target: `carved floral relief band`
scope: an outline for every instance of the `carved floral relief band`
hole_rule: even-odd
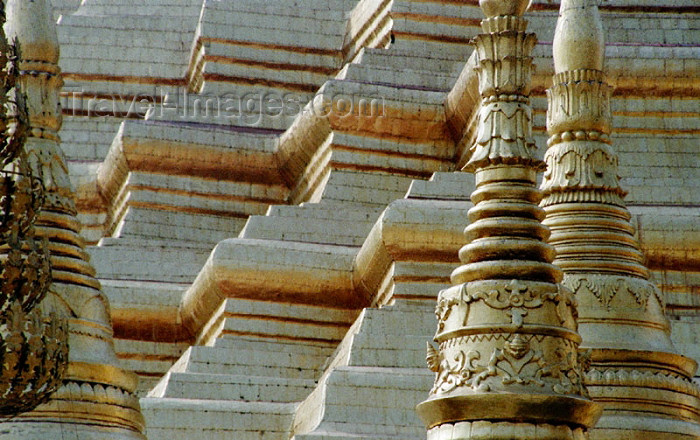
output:
[[[34,176],[41,176],[44,189],[43,206],[35,221],[36,236],[48,241],[53,281],[41,308],[52,311],[67,321],[69,359],[61,385],[48,401],[3,423],[0,438],[31,440],[62,439],[143,440],[144,422],[137,397],[133,394],[137,381],[135,374],[122,370],[114,350],[112,328],[108,301],[103,293],[80,237],[73,192],[58,133],[62,123],[59,94],[63,82],[60,74],[58,41],[49,0],[8,0],[6,32],[9,37],[19,42],[21,49],[19,64],[19,81],[27,97],[28,124],[26,147],[27,163]]]
[[[591,350],[591,369],[586,375],[585,382],[592,398],[604,404],[604,414],[591,434],[591,439],[610,440],[622,438],[669,439],[700,439],[700,393],[691,378],[697,366],[694,361],[678,354],[670,339],[670,327],[664,312],[664,300],[658,288],[651,282],[623,200],[625,193],[619,184],[618,158],[611,144],[611,89],[603,74],[604,46],[602,24],[595,0],[562,0],[553,44],[555,71],[552,87],[547,91],[548,101],[547,127],[549,138],[545,159],[548,167],[541,185],[545,196],[541,203],[546,213],[545,223],[552,231],[549,241],[557,249],[555,262],[565,273],[563,284],[575,292],[579,313],[579,331],[583,339],[582,346]]]
[[[0,173],[0,365],[0,417],[11,417],[34,408],[48,400],[50,395],[61,385],[68,359],[66,322],[55,314],[44,314],[39,305],[45,297],[51,282],[51,270],[47,241],[37,236],[34,224],[45,200],[41,176],[34,173],[29,165],[25,148],[29,128],[26,101],[19,78],[19,49],[16,42],[8,43],[4,33],[0,31],[0,134],[0,159],[2,166]],[[4,8],[0,12],[0,27],[5,23]]]
[[[465,230],[467,243],[459,252],[462,265],[452,273],[453,287],[440,292],[436,312],[439,326],[434,340],[439,346],[428,345],[428,365],[435,374],[435,381],[429,398],[418,406],[419,415],[428,427],[428,440],[507,439],[583,439],[599,417],[599,406],[589,399],[583,381],[587,358],[577,349],[582,339],[577,332],[575,300],[570,290],[560,284],[563,274],[553,263],[554,249],[546,242],[550,232],[542,223],[545,213],[539,205],[542,195],[536,186],[536,172],[544,169],[544,163],[533,156],[535,145],[531,135],[532,113],[528,98],[532,65],[531,51],[536,41],[535,35],[526,32],[526,21],[521,17],[527,6],[526,0],[501,1],[487,0],[479,2],[487,18],[482,21],[483,32],[474,39],[478,63],[476,67],[482,99],[476,138],[466,170],[476,174],[476,189],[471,196],[474,206],[468,213],[470,224]]]

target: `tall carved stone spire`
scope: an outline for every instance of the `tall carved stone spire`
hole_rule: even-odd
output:
[[[565,273],[564,284],[574,291],[579,305],[579,330],[583,338],[582,346],[592,349],[592,367],[585,377],[592,398],[604,404],[604,414],[590,437],[595,439],[646,438],[671,439],[700,438],[698,389],[690,380],[696,367],[695,362],[678,354],[671,342],[669,324],[664,314],[664,300],[655,285],[648,280],[649,275],[623,200],[625,193],[619,186],[618,158],[611,146],[611,88],[606,82],[603,71],[604,45],[602,26],[595,0],[562,0],[554,41],[555,74],[552,87],[548,92],[547,130],[550,136],[545,157],[548,167],[541,187],[545,195],[541,204],[547,213],[545,223],[552,230],[550,241],[558,254],[554,261]]]
[[[69,324],[69,362],[63,384],[47,403],[2,424],[0,438],[45,439],[143,439],[143,422],[137,398],[132,394],[136,385],[136,376],[119,368],[114,350],[109,306],[78,234],[79,226],[70,182],[58,135],[61,124],[59,97],[62,81],[57,63],[59,55],[55,26],[52,22],[48,0],[9,0],[6,4],[7,19],[6,32],[9,38],[17,40],[20,46],[20,81],[27,100],[29,130],[26,145],[27,156],[34,175],[42,178],[45,189],[45,202],[36,222],[37,235],[48,238],[51,255],[53,282],[42,306],[64,316]]]
[[[47,240],[37,238],[34,226],[37,214],[43,204],[43,186],[40,179],[33,175],[28,163],[25,145],[29,128],[24,94],[20,87],[17,45],[8,42],[4,32],[0,32],[0,164],[0,322],[0,357],[2,364],[0,371],[0,417],[10,417],[31,410],[48,399],[61,385],[67,361],[68,347],[64,319],[52,314],[45,316],[39,305],[44,298],[51,283],[50,259]],[[5,9],[0,7],[0,26],[5,23]]]
[[[480,4],[487,18],[482,21],[483,33],[475,37],[480,91],[482,99],[477,139],[466,170],[475,172],[477,186],[471,197],[475,205],[469,212],[470,225],[464,231],[470,242],[459,251],[462,265],[452,273],[453,287],[440,292],[437,305],[438,329],[434,340],[440,345],[437,350],[429,345],[428,363],[437,376],[429,399],[418,406],[418,412],[428,428],[428,440],[584,439],[597,418],[600,409],[587,396],[583,383],[583,365],[577,349],[581,339],[576,330],[575,302],[572,293],[561,285],[562,273],[552,262],[554,251],[546,242],[550,231],[541,224],[545,212],[538,206],[542,193],[536,188],[536,171],[544,168],[544,163],[533,156],[534,143],[531,137],[531,110],[528,99],[532,64],[530,53],[536,41],[534,34],[527,33],[523,16],[528,0],[481,0]]]

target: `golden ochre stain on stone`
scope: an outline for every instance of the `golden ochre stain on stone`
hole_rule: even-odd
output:
[[[548,166],[542,185],[545,196],[541,204],[547,213],[545,223],[553,230],[549,242],[558,250],[555,262],[565,273],[564,283],[577,297],[582,346],[593,349],[590,369],[585,380],[593,399],[604,404],[603,416],[590,437],[597,439],[630,438],[684,438],[688,435],[700,436],[698,388],[692,381],[696,363],[679,355],[670,340],[670,328],[664,312],[664,299],[656,286],[648,280],[649,275],[623,200],[626,193],[619,186],[618,157],[610,145],[611,121],[610,103],[611,89],[603,75],[604,45],[601,21],[594,0],[565,0],[562,4],[554,40],[555,85],[547,91],[549,106],[547,122],[549,148],[545,156]],[[665,421],[655,426],[648,422],[654,419]]]
[[[548,244],[549,230],[540,223],[546,213],[537,205],[542,193],[535,187],[536,173],[544,164],[533,156],[532,119],[529,98],[532,59],[529,55],[536,41],[534,34],[526,33],[526,23],[521,17],[528,2],[481,1],[481,6],[487,17],[482,23],[483,32],[475,38],[479,89],[482,100],[477,131],[471,157],[464,169],[476,173],[476,188],[471,197],[474,207],[469,210],[470,225],[465,229],[465,236],[470,242],[459,251],[463,265],[452,271],[452,282],[458,284],[439,293],[436,311],[439,326],[434,340],[439,343],[438,351],[429,346],[428,362],[437,375],[429,398],[418,406],[418,413],[428,429],[428,438],[432,440],[501,439],[538,439],[537,428],[541,425],[559,426],[560,430],[550,438],[564,439],[583,436],[595,424],[600,412],[599,406],[589,399],[583,384],[585,371],[584,362],[578,348],[581,339],[576,332],[576,305],[571,291],[560,283],[563,275],[560,269],[552,264],[554,249]],[[476,431],[471,427],[456,433],[454,424],[469,422],[476,424],[498,420]]]
[[[120,368],[114,351],[108,301],[100,289],[100,284],[94,277],[95,273],[83,250],[83,242],[75,229],[76,213],[72,190],[57,133],[61,125],[59,92],[62,82],[57,64],[59,53],[55,27],[51,21],[48,1],[38,0],[33,2],[11,1],[7,3],[7,33],[23,47],[22,58],[32,60],[30,71],[20,65],[20,81],[28,99],[29,136],[26,143],[27,154],[36,173],[42,176],[45,195],[43,210],[36,219],[37,233],[46,239],[55,253],[51,254],[54,276],[44,307],[64,318],[68,324],[69,361],[63,384],[48,402],[5,423],[0,437],[30,439],[63,438],[65,434],[86,438],[143,439],[144,423],[137,398],[132,394],[136,387],[137,376]]]

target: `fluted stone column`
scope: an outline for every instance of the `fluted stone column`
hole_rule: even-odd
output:
[[[550,241],[558,253],[554,263],[563,269],[565,276],[563,283],[575,293],[579,306],[579,331],[584,340],[581,346],[592,349],[592,367],[585,377],[592,398],[604,404],[604,414],[590,437],[597,439],[681,439],[700,438],[698,389],[690,380],[697,366],[694,361],[678,354],[671,341],[669,324],[664,313],[664,301],[657,287],[651,282],[623,200],[625,193],[619,186],[618,158],[610,142],[611,122],[610,97],[612,92],[603,75],[604,43],[602,26],[595,0],[562,0],[553,46],[555,71],[552,88],[548,90],[549,107],[547,116],[548,150],[545,157],[548,167],[542,186],[545,196],[541,204],[547,213],[545,222],[552,230]]]
[[[475,173],[477,186],[471,198],[475,205],[469,212],[470,225],[464,230],[469,243],[460,250],[462,265],[452,273],[453,287],[440,292],[436,311],[438,327],[435,339],[439,346],[437,350],[429,345],[428,363],[437,376],[430,397],[417,408],[428,429],[428,440],[584,439],[598,417],[599,407],[588,398],[583,383],[583,360],[578,351],[581,339],[576,330],[575,300],[571,292],[560,284],[563,272],[551,263],[555,250],[546,243],[550,231],[540,223],[545,213],[538,205],[542,195],[536,186],[536,171],[544,169],[544,163],[533,156],[535,146],[531,136],[531,110],[528,99],[532,66],[531,51],[536,41],[535,35],[526,32],[526,22],[522,17],[528,0],[481,0],[480,5],[487,18],[481,22],[483,31],[475,40],[478,63],[479,87],[482,100],[477,138],[466,170]]]
[[[120,369],[114,349],[109,306],[78,234],[79,228],[73,194],[58,134],[61,124],[59,94],[62,82],[58,65],[59,50],[55,27],[48,0],[8,0],[6,4],[7,21],[6,30],[9,38],[16,38],[20,46],[20,81],[27,100],[29,127],[26,149],[33,174],[42,178],[45,189],[45,203],[36,221],[37,235],[48,238],[51,255],[53,282],[43,306],[66,317],[69,325],[69,362],[63,384],[47,403],[0,425],[0,438],[31,440],[67,439],[143,439],[144,424],[137,397],[133,394],[137,381],[135,374]]]

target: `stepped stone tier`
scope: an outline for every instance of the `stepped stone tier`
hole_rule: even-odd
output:
[[[547,131],[550,136],[546,155],[547,171],[541,187],[546,194],[541,204],[548,215],[545,222],[553,230],[549,241],[556,249],[556,263],[565,273],[564,284],[574,291],[579,302],[579,321],[584,347],[591,349],[591,368],[587,373],[585,382],[593,398],[605,405],[605,413],[592,436],[600,439],[635,438],[700,438],[700,389],[691,380],[698,366],[695,361],[680,354],[670,339],[670,325],[664,313],[665,301],[657,287],[651,282],[623,198],[625,194],[619,184],[618,157],[611,145],[610,87],[607,83],[603,71],[605,45],[601,20],[595,0],[563,0],[553,42],[555,75],[548,96]]]
[[[52,0],[60,48],[62,125],[59,132],[67,173],[74,188],[76,219],[71,230],[83,238],[103,294],[92,304],[113,320],[115,357],[93,359],[137,373],[141,409],[148,439],[325,440],[355,439],[384,440],[425,439],[426,431],[415,410],[434,384],[434,374],[425,368],[425,344],[436,333],[435,308],[438,292],[451,286],[450,273],[457,267],[475,184],[472,175],[458,171],[472,159],[481,106],[476,56],[468,42],[482,32],[483,14],[477,1],[429,0],[201,0]],[[606,74],[615,87],[610,104],[622,186],[630,191],[626,201],[651,280],[665,300],[673,342],[681,354],[698,360],[700,268],[698,129],[698,24],[695,0],[665,2],[611,0],[600,5],[606,37]],[[531,92],[532,136],[540,160],[546,143],[546,89],[553,85],[552,44],[560,2],[535,0],[523,17],[540,40],[532,48]],[[84,433],[82,419],[62,426]]]

